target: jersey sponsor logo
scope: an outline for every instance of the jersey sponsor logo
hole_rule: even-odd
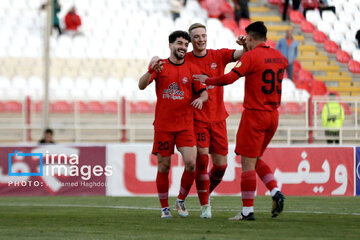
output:
[[[241,66],[242,62],[240,60],[236,65],[235,67],[238,68]]]
[[[190,81],[189,80],[187,77],[183,77],[182,79],[182,83],[185,84],[186,84]]]
[[[216,63],[212,63],[211,66],[211,67],[214,71],[217,67],[217,64]]]
[[[169,85],[168,89],[164,89],[163,94],[163,99],[181,100],[184,99],[184,91],[181,91],[180,86],[175,82],[174,82]]]

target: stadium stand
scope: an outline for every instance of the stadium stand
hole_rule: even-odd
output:
[[[359,51],[353,48],[354,40],[349,33],[358,28],[359,11],[350,10],[352,21],[343,13],[349,8],[349,4],[339,4],[341,10],[335,14],[324,12],[322,20],[317,10],[307,12],[306,19],[296,11],[289,10],[291,22],[282,22],[278,8],[282,1],[253,0],[249,2],[250,19],[241,19],[237,24],[233,19],[227,3],[216,8],[211,3],[219,4],[223,1],[204,1],[188,0],[175,22],[172,21],[168,1],[164,0],[102,0],[61,0],[62,9],[58,17],[62,20],[70,7],[75,4],[83,23],[81,30],[84,34],[73,38],[65,34],[59,36],[54,31],[50,41],[51,52],[50,87],[50,99],[51,127],[55,129],[58,141],[118,141],[122,139],[129,141],[147,141],[152,139],[152,123],[156,97],[153,85],[145,91],[138,91],[137,80],[146,68],[149,60],[154,54],[165,58],[168,54],[167,39],[169,32],[178,29],[186,30],[191,23],[196,22],[206,23],[208,30],[208,48],[238,48],[235,39],[237,35],[244,34],[244,29],[250,22],[260,20],[267,24],[269,31],[268,44],[273,47],[287,29],[293,29],[295,38],[300,42],[300,53],[295,68],[294,83],[288,79],[283,79],[283,99],[284,103],[281,107],[280,128],[273,142],[289,142],[288,137],[304,142],[308,140],[307,131],[297,131],[294,136],[288,132],[295,127],[308,128],[308,98],[313,95],[323,95],[330,90],[337,91],[341,94],[356,96],[360,94],[356,80],[352,72],[359,72]],[[45,12],[39,10],[42,0],[0,0],[0,19],[3,23],[0,27],[2,35],[0,39],[0,113],[2,117],[0,128],[2,142],[17,141],[30,141],[41,136],[41,130],[43,87],[43,45],[45,22]],[[233,141],[238,123],[243,107],[244,79],[240,79],[234,85],[225,87],[226,107],[231,115],[228,122],[229,130],[229,140]],[[347,60],[350,71],[336,62],[338,49],[346,52],[353,60]],[[356,121],[354,111],[355,101],[350,104],[349,127]],[[314,43],[316,30],[322,30],[320,42],[325,45]],[[335,28],[342,33],[338,39],[331,38]],[[32,139],[28,138],[25,133],[28,128],[32,129]],[[25,124],[29,108],[31,113],[29,125]],[[12,133],[9,124],[18,131],[7,138]],[[128,131],[126,136],[121,134],[124,129]],[[30,97],[30,107],[26,97]],[[228,72],[232,65],[227,67]]]

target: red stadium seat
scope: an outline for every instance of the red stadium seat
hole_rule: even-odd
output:
[[[313,40],[318,43],[324,43],[327,39],[328,41],[328,39],[325,33],[321,31],[316,30],[315,32],[314,30],[313,36]]]
[[[235,36],[239,36],[240,35],[240,31],[238,26],[236,22],[234,21],[236,20],[230,19],[224,19],[223,18],[222,23],[224,26],[225,27],[229,29],[233,32]]]
[[[285,114],[286,112],[286,108],[284,103],[283,103],[278,107],[277,111],[278,109],[279,114]]]
[[[290,17],[290,21],[296,24],[299,24],[306,19],[304,17],[303,15],[300,11],[296,10],[291,10],[289,15]]]
[[[302,68],[300,62],[297,60],[296,59],[293,63],[293,71],[296,72],[300,71]]]
[[[268,0],[269,3],[273,5],[279,5],[283,3],[283,0]]]
[[[310,94],[311,92],[311,81],[297,80],[299,81],[296,81],[295,85],[297,89],[303,89],[309,92]]]
[[[87,105],[88,107],[89,112],[94,113],[104,113],[104,108],[103,104],[99,101],[89,101]]]
[[[144,101],[140,101],[136,104],[137,106],[137,112],[140,113],[150,113],[154,112],[154,108],[153,105],[148,102]]]
[[[245,18],[241,18],[239,21],[239,26],[241,31],[242,29],[245,33],[245,29],[251,22],[250,20]]]
[[[303,81],[304,81],[308,82],[313,80],[314,79],[312,73],[310,71],[302,69],[300,69],[298,73],[298,80]]]
[[[104,107],[104,111],[107,113],[117,113],[118,111],[118,102],[114,101],[107,101],[106,103],[105,101]]]
[[[237,113],[242,113],[244,109],[243,104],[239,102],[235,104],[233,105],[235,105],[235,109]]]
[[[72,113],[73,111],[74,106],[68,102],[66,101],[55,101],[55,102],[51,104],[51,108],[50,108],[53,112],[62,113]]]
[[[272,48],[275,48],[276,47],[276,43],[274,41],[267,39],[266,44],[268,46]]]
[[[336,53],[336,57],[337,61],[341,62],[342,63],[347,63],[351,60],[351,56],[345,51],[339,49]]]
[[[22,103],[18,101],[12,100],[10,100],[5,102],[5,110],[6,112],[17,113],[21,113],[23,108],[22,107]]]
[[[324,82],[315,80],[314,79],[311,83],[311,95],[315,95],[320,96],[325,95],[327,92],[327,88]]]
[[[349,71],[353,73],[360,73],[360,62],[354,60],[350,60],[349,63]]]
[[[300,105],[296,102],[286,102],[285,105],[285,109],[286,113],[291,114],[300,114],[304,113]]]
[[[0,112],[4,112],[5,110],[5,104],[4,103],[0,101]]]
[[[226,102],[224,103],[225,105],[226,111],[230,114],[235,114],[237,112],[235,107],[233,103],[231,102]]]
[[[310,22],[305,20],[306,21],[302,21],[301,24],[301,30],[306,33],[314,33],[312,32],[316,29],[314,25]]]
[[[78,101],[77,104],[77,111],[80,113],[88,113],[89,111],[87,103],[83,101]]]
[[[335,53],[339,50],[339,46],[336,43],[336,42],[329,40],[328,40],[324,42],[324,47],[325,51],[327,51],[329,53]]]

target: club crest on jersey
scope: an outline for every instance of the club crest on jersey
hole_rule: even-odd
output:
[[[235,67],[238,68],[240,67],[242,63],[239,61],[236,65]]]
[[[170,84],[168,88],[163,90],[163,99],[167,99],[178,100],[184,99],[184,91],[181,91],[181,89],[178,83],[174,82]]]
[[[211,67],[214,71],[217,67],[217,64],[216,63],[212,63],[211,66]]]
[[[187,77],[183,77],[182,79],[182,83],[185,84],[186,84],[190,81],[189,80]]]

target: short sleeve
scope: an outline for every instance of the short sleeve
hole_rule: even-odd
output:
[[[151,84],[154,80],[158,79],[158,73],[156,72],[154,72],[151,77],[149,81],[149,84]]]
[[[231,63],[229,62],[234,62],[235,60],[234,61],[234,56],[233,56],[236,50],[235,49],[231,49],[223,48],[224,49],[220,49],[219,51],[222,61],[226,64]]]
[[[244,76],[250,73],[251,73],[252,69],[251,59],[251,55],[249,53],[245,53],[236,64],[232,71],[234,71],[239,74],[239,75]]]

